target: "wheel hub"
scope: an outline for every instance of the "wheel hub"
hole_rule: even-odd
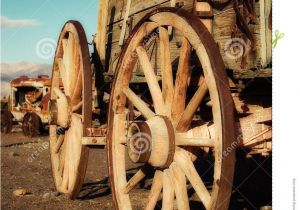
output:
[[[164,168],[169,166],[173,160],[174,153],[175,149],[175,137],[174,130],[173,126],[171,122],[167,117],[163,116],[156,116],[144,122],[135,122],[131,123],[128,129],[128,135],[127,142],[128,154],[131,160],[136,163],[148,163],[155,167],[159,167]]]
[[[50,101],[49,111],[50,115],[50,124],[53,125],[59,125],[60,127],[67,128],[69,127],[71,120],[72,110],[70,102],[70,99],[66,96],[62,99],[63,98],[55,99]]]

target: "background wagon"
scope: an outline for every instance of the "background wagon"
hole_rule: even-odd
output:
[[[228,209],[235,161],[235,148],[243,148],[249,155],[258,154],[266,156],[271,153],[271,22],[271,1],[263,0],[255,2],[250,0],[217,2],[213,1],[136,1],[132,0],[122,1],[100,0],[97,33],[93,39],[93,52],[90,56],[87,39],[80,23],[76,21],[68,21],[61,31],[53,67],[51,97],[50,148],[53,174],[56,187],[59,191],[67,194],[74,199],[79,192],[83,182],[87,164],[89,148],[107,148],[109,174],[115,209],[134,209],[134,203],[130,198],[131,193],[140,193],[140,196],[149,196],[144,209],[153,209],[161,205],[163,209],[187,209],[192,208],[193,201],[200,201],[196,208],[215,209]],[[149,190],[135,188],[144,179],[150,180]],[[127,174],[129,168],[135,168],[134,173]],[[208,170],[203,172],[208,163]],[[63,89],[59,88],[62,81]]]
[[[50,99],[51,79],[47,76],[42,76],[42,75],[37,78],[29,78],[26,76],[22,76],[18,78],[14,79],[10,82],[10,96],[7,102],[7,109],[1,109],[1,132],[10,133],[14,124],[18,124],[22,125],[22,129],[25,136],[29,136],[32,137],[43,131],[47,127],[49,122],[48,119],[49,119],[48,104]]]

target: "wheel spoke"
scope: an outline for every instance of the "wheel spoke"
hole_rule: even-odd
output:
[[[215,139],[203,137],[198,137],[192,136],[194,137],[189,137],[189,134],[185,133],[176,133],[175,136],[175,142],[177,146],[191,146],[208,147],[214,147],[214,145]]]
[[[58,139],[55,146],[55,151],[54,149],[55,153],[58,153],[63,143],[64,139],[64,135],[59,135]]]
[[[127,194],[143,179],[146,175],[148,171],[148,167],[146,166],[142,167],[144,168],[138,170],[138,171],[127,183],[127,184],[124,189],[124,193]]]
[[[69,90],[67,95],[71,97],[71,93],[74,81],[74,77],[77,77],[77,75],[74,71],[75,65],[74,60],[75,42],[74,38],[72,34],[73,33],[69,33],[67,44],[67,47],[64,55],[64,59],[66,70],[66,77],[68,78],[66,81],[66,85],[68,89]]]
[[[145,206],[145,210],[152,210],[154,209],[157,202],[162,189],[163,183],[163,172],[159,171],[161,170],[156,170],[153,180],[151,189],[150,194],[148,198],[148,202],[146,208]]]
[[[174,160],[185,174],[189,180],[197,194],[202,202],[206,209],[209,209],[210,205],[211,198],[210,194],[205,186],[205,185],[202,180],[194,166],[192,161],[184,151],[185,150],[177,150],[174,156]]]
[[[184,174],[180,168],[178,167],[176,163],[172,163],[170,167],[171,176],[170,177],[172,178],[174,185],[174,187],[178,209],[183,210],[189,210],[189,201],[187,192],[186,179]]]
[[[169,170],[167,169],[165,169],[163,175],[163,202],[162,209],[167,210],[173,210],[174,198],[174,183],[172,181]]]
[[[78,109],[82,109],[83,101],[81,101],[76,104],[77,105],[72,106],[72,112],[76,112],[80,110]]]
[[[69,152],[68,141],[67,137],[68,139],[68,135],[66,132],[65,139],[65,145],[66,143],[65,148],[66,146],[64,160],[63,177],[61,186],[64,191],[68,190],[69,174]]]
[[[165,111],[163,100],[162,93],[156,77],[150,61],[144,48],[140,46],[141,47],[137,47],[136,51],[139,59],[139,61],[143,69],[145,76],[152,98],[154,106],[156,113],[160,114],[164,114],[164,109]]]
[[[138,96],[128,87],[124,89],[123,92],[126,96],[131,102],[142,114],[146,119],[148,119],[152,118],[155,114],[143,100]]]
[[[66,76],[66,69],[65,64],[64,64],[62,59],[60,57],[58,60],[58,64],[60,75],[64,88],[65,93],[68,94],[69,94],[69,88],[67,86],[67,80],[68,80]]]
[[[80,72],[78,72],[78,76],[76,80],[75,87],[74,85],[72,93],[71,98],[71,102],[72,104],[76,104],[82,100],[82,72],[81,70],[77,70]]]
[[[171,112],[171,108],[174,94],[173,75],[172,72],[171,59],[170,50],[169,37],[168,30],[161,26],[160,28],[159,26],[160,49],[160,60],[161,64],[162,84],[162,93],[166,108],[166,116],[170,116]]]
[[[190,66],[189,61],[191,53],[191,47],[187,39],[183,37],[182,42],[182,46],[180,52],[179,61],[176,78],[175,90],[174,97],[172,105],[172,117],[177,123],[185,108],[186,95],[186,92],[188,84],[188,79],[190,75]]]
[[[194,114],[201,103],[205,96],[208,91],[208,88],[204,80],[190,101],[185,110],[180,118],[180,119],[177,126],[177,131],[183,132],[187,130],[193,118]]]
[[[59,163],[58,168],[59,174],[63,175],[62,174],[64,169],[65,160],[66,152],[66,147],[63,143],[62,147],[59,157]]]

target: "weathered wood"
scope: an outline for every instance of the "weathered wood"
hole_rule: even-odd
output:
[[[96,45],[97,50],[100,57],[101,62],[103,66],[104,66],[106,58],[106,52],[107,32],[107,26],[109,15],[109,0],[99,0],[98,17],[97,26]]]
[[[160,48],[160,59],[162,71],[162,93],[165,104],[166,115],[169,116],[171,115],[171,110],[173,99],[174,93],[173,76],[172,72],[171,59],[169,41],[169,35],[167,29],[163,28],[164,27],[159,27]]]
[[[175,161],[188,178],[203,204],[206,208],[206,209],[210,209],[211,196],[201,178],[195,168],[190,158],[185,154],[183,150],[177,150],[175,154],[174,159]]]
[[[186,179],[185,175],[175,162],[171,164],[170,169],[172,176],[171,175],[174,185],[174,187],[178,209],[183,210],[189,210],[189,201],[187,192]]]
[[[150,109],[148,104],[147,104],[138,96],[128,87],[123,90],[123,92],[131,102],[142,114],[146,119],[150,119],[150,118],[154,117],[155,113]]]
[[[127,25],[127,22],[129,15],[131,4],[131,0],[127,0],[126,5],[125,13],[123,18],[121,32],[119,40],[119,46],[122,46],[125,38],[125,34]]]
[[[268,22],[271,5],[269,0],[263,0],[255,3],[255,9],[257,16],[254,21],[254,23],[249,25],[250,31],[253,33],[256,45],[254,53],[250,50],[250,41],[246,42],[248,54],[245,68],[241,68],[241,58],[233,59],[227,57],[224,50],[226,44],[232,37],[232,29],[235,24],[235,13],[231,5],[222,11],[213,11],[214,18],[212,22],[212,26],[210,28],[211,20],[202,20],[207,27],[212,29],[213,36],[220,48],[220,51],[224,60],[226,67],[234,71],[234,75],[238,78],[242,78],[246,77],[249,78],[265,76],[270,76],[272,72],[266,72],[266,74],[253,74],[251,70],[252,68],[262,69],[271,62],[271,31],[268,27],[268,24],[261,25],[262,19],[266,22]],[[129,17],[132,17],[132,28],[145,14],[156,6],[170,6],[171,1],[162,1],[164,0],[135,2],[138,0],[132,0],[132,5],[130,9]],[[112,27],[112,33],[109,35],[113,38],[109,44],[112,46],[110,64],[110,69],[114,69],[116,64],[117,59],[121,49],[118,45],[121,31],[120,28],[120,22],[113,22]],[[114,3],[115,12],[115,17],[120,17],[111,20],[118,21],[122,21],[124,16],[125,7],[126,5],[121,2]],[[179,50],[175,43],[179,41],[175,34],[171,43],[170,44],[171,59],[172,63],[177,57],[172,56]],[[184,5],[183,8],[191,12],[194,7],[194,1],[188,0],[182,1]],[[202,2],[198,2],[195,6],[195,10],[201,8],[202,11],[206,10],[209,11],[210,7]],[[159,55],[154,62],[151,58],[151,63],[160,63]],[[125,35],[125,40],[130,31],[128,26]],[[237,32],[237,37],[243,37],[241,32]],[[263,41],[263,29],[267,38]],[[154,69],[160,74],[161,70],[159,69]],[[263,13],[262,4],[265,8]],[[176,29],[174,33],[176,34]]]
[[[128,194],[146,175],[146,170],[140,169],[139,169],[137,173],[128,181],[124,189],[124,193]]]
[[[173,119],[177,122],[184,111],[185,107],[186,96],[186,92],[188,84],[188,79],[190,75],[190,63],[191,47],[187,39],[183,37],[182,40],[182,45],[180,51],[178,67],[176,76],[175,89],[173,103],[171,110]]]
[[[232,5],[222,11],[214,11],[213,30],[213,36],[218,45],[225,64],[226,68],[232,69],[235,77],[238,78],[251,78],[264,76],[264,74],[256,74],[251,71],[251,69],[264,69],[271,61],[271,38],[270,34],[271,30],[268,27],[268,23],[271,5],[270,0],[261,0],[255,3],[255,8],[256,16],[253,23],[249,25],[250,30],[253,34],[255,41],[255,49],[253,52],[251,49],[249,40],[245,42],[247,49],[248,55],[246,61],[246,65],[243,69],[241,66],[242,57],[234,59],[227,56],[226,57],[225,48],[227,42],[232,39],[232,30],[235,24],[235,13]],[[244,37],[242,33],[238,30],[236,37],[240,38]],[[267,72],[266,76],[270,77],[272,72]]]
[[[145,210],[152,210],[154,209],[157,202],[163,186],[163,172],[159,170],[156,170],[153,180],[151,189],[147,204],[145,208]]]
[[[165,169],[163,173],[163,202],[162,209],[167,210],[173,210],[174,198],[174,184],[171,177],[169,169]]]
[[[55,153],[58,153],[63,143],[64,139],[64,135],[60,135],[58,138],[55,148]]]
[[[106,137],[104,136],[102,137],[82,137],[82,145],[91,145],[89,146],[98,145],[105,146],[106,144]]]
[[[200,84],[200,86],[190,101],[179,120],[177,127],[176,127],[178,131],[186,131],[189,127],[190,124],[197,109],[201,103],[208,91],[208,89],[207,85],[205,81],[204,80],[201,86]]]
[[[209,3],[205,2],[196,2],[195,5],[195,11],[198,12],[204,12],[208,14],[213,14],[212,9],[212,8]],[[212,31],[212,17],[210,20],[209,17],[204,18],[206,19],[200,18],[202,22],[206,27],[211,34]]]
[[[157,80],[153,69],[150,61],[144,48],[142,47],[138,47],[136,50],[139,60],[144,72],[148,85],[152,98],[156,113],[161,114],[163,114],[165,110],[162,93],[159,85]]]

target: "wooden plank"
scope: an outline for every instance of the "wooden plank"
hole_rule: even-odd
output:
[[[106,55],[106,50],[107,26],[109,13],[108,8],[109,4],[109,0],[99,0],[98,16],[97,25],[96,45],[96,46],[102,65],[106,64],[105,63]]]
[[[104,136],[102,137],[82,137],[82,144],[85,145],[106,145],[106,137]]]
[[[262,69],[268,65],[271,61],[271,36],[266,34],[271,32],[264,32],[268,26],[266,23],[269,16],[269,12],[267,8],[271,8],[271,4],[270,0],[262,0],[258,2],[255,2],[255,7],[256,17],[253,24],[249,24],[249,28],[253,35],[256,43],[254,52],[251,51],[250,43],[249,39],[246,43],[247,49],[249,52],[246,61],[246,65],[244,69],[241,68],[241,62],[242,58],[232,59],[226,56],[225,51],[225,45],[231,38],[232,29],[235,24],[235,14],[234,10],[231,6],[222,11],[214,10],[213,31],[213,36],[218,45],[223,59],[225,64],[226,68],[232,69],[235,77],[238,78],[249,78],[265,76],[271,76],[271,72],[266,72],[266,74],[255,74],[249,69]],[[242,37],[243,35],[239,30],[236,37]]]
[[[255,20],[254,24],[248,25],[254,36],[256,44],[254,52],[249,52],[246,62],[247,64],[243,70],[241,67],[241,58],[235,59],[231,59],[227,57],[224,50],[226,42],[231,39],[232,28],[235,23],[235,14],[233,8],[227,8],[223,11],[214,11],[213,29],[212,31],[214,38],[219,46],[226,68],[234,70],[234,76],[237,77],[243,76],[244,77],[252,78],[253,76],[250,69],[255,68],[261,69],[263,63],[262,60],[261,38],[260,15],[260,4],[258,1],[255,6],[257,17]],[[112,46],[110,64],[110,69],[115,69],[118,57],[121,49],[118,45],[118,43],[121,31],[119,22],[112,25],[112,39],[110,43]],[[140,2],[136,2],[136,0],[132,0],[132,5],[129,16],[133,14],[133,23],[132,27],[148,12],[147,8],[149,8],[159,1],[150,1],[146,3]],[[174,62],[178,56],[178,46],[176,45],[176,41],[181,42],[175,30],[175,34],[172,41],[170,43],[171,61]],[[266,41],[267,45],[267,56],[266,63],[271,63],[271,38],[270,40],[271,30],[267,30],[267,37]],[[193,7],[193,1],[183,1],[184,5],[183,8],[189,11],[191,11]],[[161,6],[170,6],[170,1],[163,3],[165,1],[160,1]],[[152,64],[161,62],[159,56],[154,61],[150,60]],[[265,0],[266,8],[270,8],[270,0]],[[265,76],[270,76],[270,73],[266,72],[266,74],[260,75],[262,74],[254,75],[258,77]],[[158,64],[155,70],[159,75],[161,71]],[[250,50],[250,43],[248,40],[247,45],[247,49]],[[129,30],[126,30],[125,39],[128,36]],[[133,13],[144,9],[144,11],[137,14]],[[238,31],[237,36],[241,37],[242,33]],[[266,13],[269,14],[268,10]]]
[[[119,46],[122,46],[124,42],[125,37],[125,33],[127,24],[127,22],[129,15],[131,3],[131,0],[127,0],[125,14],[123,18],[122,27],[120,36],[119,41]]]

